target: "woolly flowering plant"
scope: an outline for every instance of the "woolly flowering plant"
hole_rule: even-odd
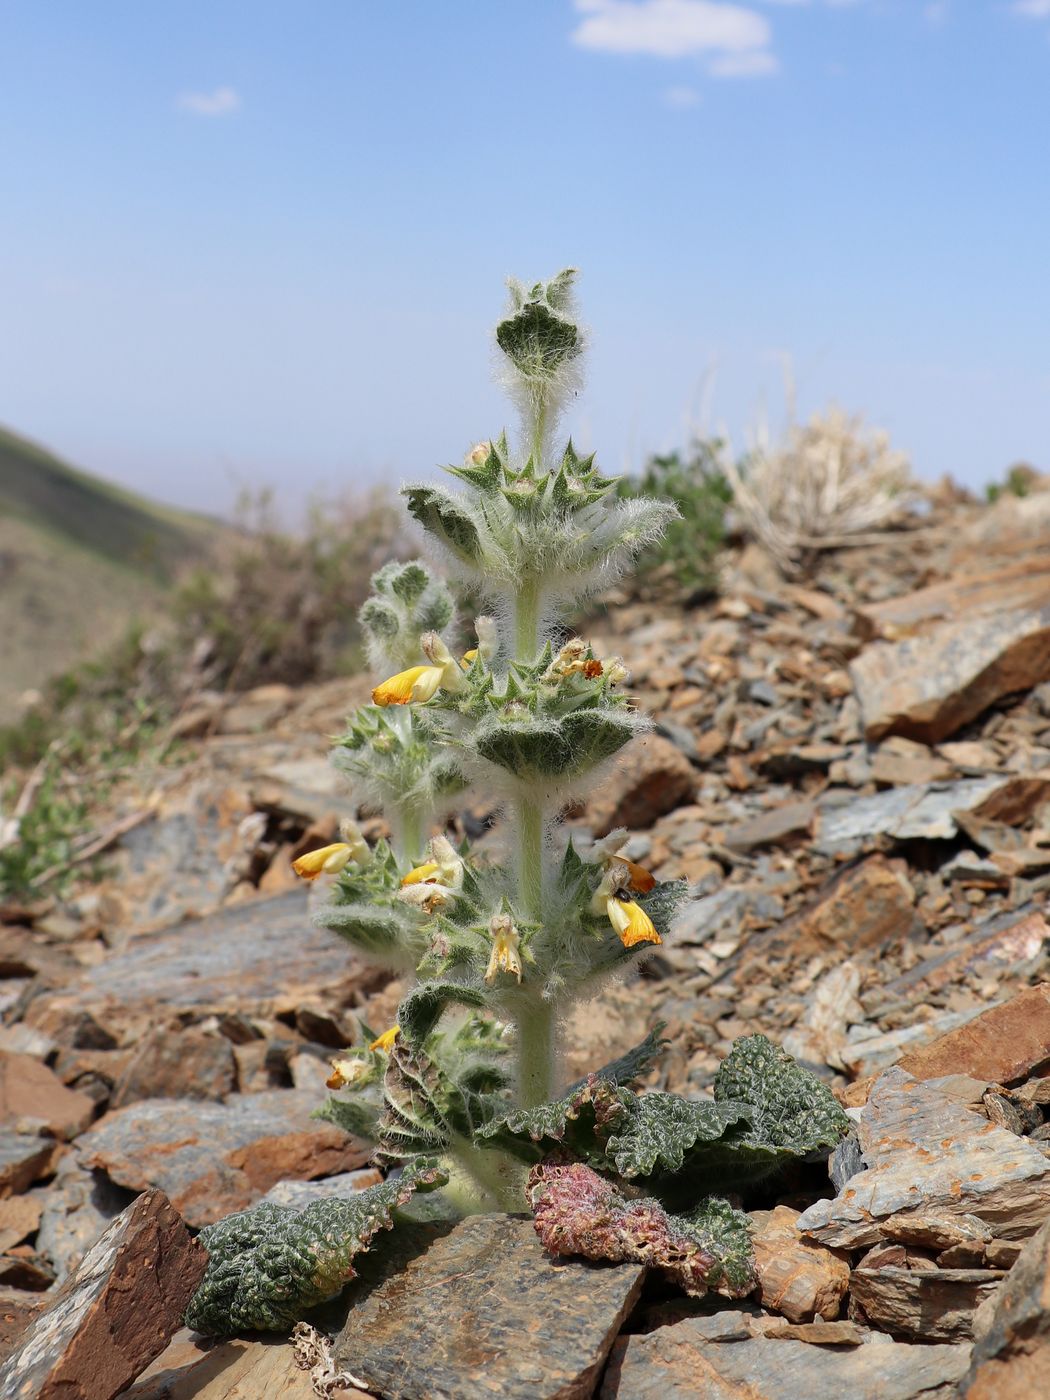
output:
[[[583,335],[574,313],[572,270],[530,287],[511,282],[511,306],[495,330],[505,379],[521,414],[521,435],[479,443],[451,473],[455,486],[420,483],[404,489],[409,509],[469,596],[483,600],[464,643],[448,588],[421,562],[388,565],[377,574],[361,618],[377,680],[371,703],[353,716],[333,755],[353,783],[357,801],[384,814],[391,838],[370,846],[353,823],[344,824],[342,839],[295,862],[301,877],[330,884],[314,916],[368,959],[410,980],[394,1026],[363,1029],[363,1041],[335,1059],[322,1116],[374,1142],[377,1162],[403,1173],[406,1190],[361,1203],[360,1218],[392,1225],[413,1190],[440,1186],[441,1208],[453,1213],[534,1206],[539,1234],[550,1250],[661,1264],[691,1293],[715,1286],[735,1295],[753,1286],[746,1218],[708,1193],[733,1189],[791,1158],[829,1150],[849,1124],[828,1091],[761,1036],[737,1044],[708,1104],[630,1089],[661,1051],[658,1028],[637,1048],[571,1087],[561,1080],[558,1031],[569,1006],[596,993],[666,937],[686,887],[661,881],[626,856],[624,831],[578,849],[559,826],[560,812],[598,783],[625,744],[650,726],[630,700],[626,666],[564,630],[564,612],[615,578],[676,514],[661,500],[621,499],[590,457],[554,443],[559,413],[578,382]],[[285,1326],[298,1305],[269,1230],[249,1221],[210,1227],[209,1307],[190,1310],[195,1325],[217,1329],[223,1299],[236,1296],[238,1325]],[[282,1249],[304,1235],[296,1258],[335,1260],[319,1268],[296,1265],[305,1307],[368,1239],[357,1229],[348,1252],[338,1247],[345,1204],[316,1205],[308,1222],[280,1218]],[[444,820],[474,792],[500,808],[506,858],[486,859],[449,839]]]

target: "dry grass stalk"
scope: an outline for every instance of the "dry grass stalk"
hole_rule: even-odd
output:
[[[779,448],[754,452],[744,471],[729,459],[724,467],[733,489],[735,507],[748,534],[753,535],[786,573],[798,572],[815,552],[854,542],[857,537],[892,527],[914,505],[916,498],[907,455],[892,449],[885,431],[865,434],[861,418],[834,408],[802,425],[792,425]]]

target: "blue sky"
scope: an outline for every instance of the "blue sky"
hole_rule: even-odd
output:
[[[921,475],[984,483],[1021,457],[1050,469],[1050,0],[743,0],[738,5],[684,0],[272,0],[0,0],[0,420],[93,469],[171,502],[223,510],[240,484],[275,485],[288,505],[312,490],[429,473],[512,416],[492,380],[488,332],[502,305],[504,276],[539,277],[574,263],[592,342],[587,387],[566,426],[614,472],[686,440],[692,428],[726,429],[739,447],[764,417],[775,431],[784,422],[784,355],[791,357],[801,416],[834,401],[887,428]]]

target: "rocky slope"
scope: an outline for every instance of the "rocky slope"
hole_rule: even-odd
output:
[[[698,609],[614,597],[590,630],[626,660],[657,729],[571,821],[581,841],[624,823],[634,832],[628,853],[665,877],[687,878],[695,898],[635,983],[611,987],[566,1028],[571,1076],[628,1047],[661,1017],[671,1044],[649,1084],[701,1095],[735,1037],[760,1029],[830,1080],[858,1125],[824,1177],[782,1181],[753,1220],[762,1287],[746,1304],[687,1304],[623,1264],[592,1290],[545,1262],[530,1232],[492,1216],[432,1243],[404,1280],[351,1313],[351,1330],[332,1354],[316,1332],[289,1346],[202,1343],[181,1333],[127,1395],[354,1394],[352,1377],[380,1396],[469,1395],[717,1395],[1026,1396],[1050,1366],[1050,922],[1050,491],[980,509],[945,498],[918,529],[830,557],[806,585],[785,583],[752,551],[733,560],[722,597]],[[99,1290],[142,1231],[161,1231],[185,1266],[170,1289],[166,1318],[99,1397],[115,1395],[165,1346],[196,1268],[189,1237],[175,1239],[164,1196],[192,1230],[260,1198],[356,1189],[377,1179],[360,1144],[309,1116],[321,1097],[330,1054],[353,1038],[356,1018],[388,1025],[400,987],[365,970],[310,922],[289,861],[330,836],[354,802],[324,758],[329,738],[368,687],[354,679],[298,691],[275,686],[235,697],[201,696],[178,718],[179,762],[128,776],[98,828],[112,839],[108,876],[61,904],[0,910],[0,1290],[14,1354],[0,1377],[0,1396],[55,1394],[47,1365],[35,1389],[9,1389],[20,1357],[53,1353],[79,1289]],[[576,1320],[549,1333],[542,1357],[516,1340],[552,1309]],[[495,814],[472,809],[460,819],[478,836]],[[120,1287],[107,1307],[135,1310],[136,1288]],[[456,1344],[441,1329],[453,1315],[468,1320]],[[86,1284],[82,1254],[98,1254]],[[482,845],[503,839],[496,819]]]

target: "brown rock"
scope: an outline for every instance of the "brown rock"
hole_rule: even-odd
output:
[[[37,1229],[40,1220],[42,1207],[39,1201],[27,1196],[0,1198],[0,1254],[6,1252],[11,1246],[19,1244]]]
[[[58,1154],[61,1150],[53,1140],[7,1132],[0,1134],[0,1198],[21,1193],[29,1188],[33,1182],[47,1175],[52,1168]]]
[[[754,1225],[753,1244],[759,1286],[755,1296],[763,1306],[781,1314],[794,1323],[811,1322],[818,1313],[827,1321],[836,1318],[849,1283],[850,1272],[848,1261],[831,1250],[802,1238],[795,1224],[800,1213],[786,1206],[779,1206],[770,1212],[753,1212],[750,1217]]]
[[[915,936],[923,927],[915,909],[915,892],[907,878],[906,862],[873,855],[855,867],[847,868],[832,880],[821,893],[818,901],[797,918],[797,929],[801,936],[823,945],[831,944],[852,952],[859,949],[880,947]]]
[[[1001,1272],[981,1269],[913,1269],[905,1267],[868,1267],[863,1259],[850,1278],[851,1298],[869,1322],[897,1336],[924,1341],[957,1341],[972,1337],[974,1314],[979,1305],[994,1294],[1002,1277]]]
[[[121,1395],[121,1400],[318,1400],[308,1374],[299,1368],[287,1338],[239,1339],[216,1343],[182,1327],[139,1379]],[[333,1390],[332,1400],[354,1395],[354,1391]]]
[[[962,1073],[994,1083],[1009,1085],[1026,1078],[1042,1066],[1050,1064],[1050,982],[1024,989],[1007,1002],[993,1008],[931,1043],[902,1057],[899,1067],[917,1079],[927,1080],[954,1073]]]
[[[888,734],[900,734],[932,744],[946,738],[1005,695],[1030,689],[1050,677],[1050,568],[1036,559],[993,573],[949,581],[865,610],[861,615],[870,633],[901,639],[870,643],[849,666],[868,739],[877,739]]]
[[[884,1072],[873,1088],[857,1129],[860,1148],[868,1169],[850,1176],[835,1199],[818,1201],[801,1214],[798,1224],[801,1233],[836,1248],[852,1248],[879,1242],[882,1221],[903,1215],[978,1216],[998,1238],[1025,1238],[1050,1212],[1050,1162],[1035,1143],[1018,1137],[944,1098],[935,1088],[918,1082],[898,1067]]]
[[[659,817],[691,799],[696,785],[696,775],[689,761],[672,742],[658,735],[651,734],[631,740],[618,757],[618,765],[587,803],[587,822],[596,836],[602,836],[619,827],[637,829],[651,826]]]
[[[829,1348],[767,1337],[719,1340],[724,1313],[708,1317],[695,1317],[645,1334],[621,1337],[614,1345],[600,1391],[601,1400],[802,1400],[913,1400],[934,1395],[947,1397],[969,1363],[970,1345],[911,1345],[888,1342],[875,1345]]]
[[[576,1259],[550,1259],[541,1248],[531,1220],[505,1215],[482,1215],[463,1220],[406,1261],[393,1254],[369,1292],[366,1274],[349,1287],[350,1315],[334,1349],[334,1360],[388,1400],[422,1400],[426,1397],[455,1396],[457,1400],[489,1400],[494,1395],[525,1400],[570,1400],[592,1395],[610,1347],[640,1290],[644,1269],[632,1264],[596,1266]]]
[[[106,1115],[80,1142],[85,1164],[103,1168],[114,1181],[134,1191],[154,1185],[165,1191],[189,1224],[197,1228],[251,1205],[277,1182],[285,1178],[313,1179],[361,1167],[369,1157],[371,1148],[333,1126],[311,1118],[318,1099],[311,1091],[273,1090],[234,1096],[225,1104],[159,1099],[141,1101]]]
[[[32,1321],[48,1303],[38,1295],[11,1288],[1,1288],[0,1293],[0,1366],[7,1359]]]
[[[780,1318],[750,1318],[751,1335],[805,1342],[811,1345],[856,1346],[862,1344],[871,1334],[847,1319],[827,1322],[819,1321],[801,1324],[789,1323]]]
[[[112,1400],[161,1351],[177,1327],[183,1311],[203,1275],[207,1258],[161,1192],[149,1192],[130,1205],[93,1247],[77,1271],[56,1294],[49,1308],[30,1324],[15,1351],[0,1370],[0,1400]]]
[[[959,1389],[970,1400],[1032,1400],[1046,1393],[1050,1367],[1050,1224],[1049,1220],[1027,1243],[1002,1285],[991,1312],[974,1348],[971,1368]]]
[[[221,1100],[235,1088],[236,1068],[232,1045],[223,1035],[194,1026],[183,1028],[170,1024],[156,1027],[137,1046],[124,1072],[116,1084],[110,1106],[115,1109],[136,1101],[151,1098],[180,1098]]]
[[[68,1089],[50,1069],[32,1056],[0,1052],[0,1122],[11,1128],[18,1122],[37,1123],[53,1136],[62,1139],[74,1137],[88,1126],[94,1116],[96,1102],[87,1095]]]

